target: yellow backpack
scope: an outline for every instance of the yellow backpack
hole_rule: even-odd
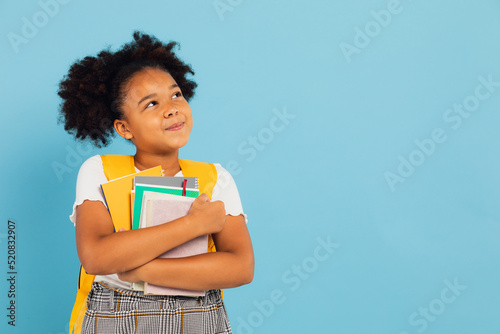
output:
[[[179,159],[179,162],[183,175],[187,177],[198,177],[198,181],[200,193],[206,193],[211,199],[213,188],[217,180],[217,172],[214,164],[193,161],[189,160]],[[69,333],[80,334],[83,320],[87,307],[86,299],[93,283],[95,276],[87,274],[81,265],[80,271],[76,299],[71,315]],[[103,168],[108,181],[130,174],[135,173],[134,157],[126,155],[102,155]],[[212,237],[209,235],[208,248],[209,253],[216,251]],[[120,230],[115,227],[115,231]]]

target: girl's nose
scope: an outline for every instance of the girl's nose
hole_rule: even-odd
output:
[[[172,109],[172,110],[165,112],[164,115],[165,118],[169,118],[170,117],[178,114],[180,112],[176,109]]]

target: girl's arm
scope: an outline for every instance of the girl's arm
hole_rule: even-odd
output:
[[[118,274],[120,279],[131,282],[144,281],[157,285],[194,290],[205,290],[235,287],[252,282],[254,270],[254,257],[252,245],[246,224],[242,216],[233,216],[227,215],[225,227],[218,233],[212,235],[217,249],[216,253],[208,253],[184,258],[168,259],[156,259],[134,270]]]
[[[207,194],[201,194],[193,203],[188,215],[166,224],[140,229],[115,233],[110,215],[102,202],[86,200],[76,208],[77,217],[76,226],[76,240],[78,256],[87,273],[102,275],[117,273],[136,268],[156,258],[165,252],[185,242],[201,235],[219,232],[223,228],[225,221],[225,213],[224,204],[219,201],[210,202]]]

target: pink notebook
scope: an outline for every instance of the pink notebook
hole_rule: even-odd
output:
[[[187,215],[194,199],[194,198],[172,195],[168,195],[166,199],[152,199],[146,200],[146,226],[154,226],[169,222],[180,217]],[[187,242],[161,255],[160,258],[175,258],[184,257],[206,253],[208,245],[208,235],[203,235]],[[189,290],[180,289],[165,287],[144,282],[144,294],[161,295],[201,296],[205,296],[205,291]]]

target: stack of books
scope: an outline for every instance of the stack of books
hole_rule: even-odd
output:
[[[199,195],[198,182],[197,177],[169,177],[161,176],[161,165],[151,169],[128,175],[102,184],[101,188],[113,222],[117,229],[125,228],[126,230],[144,228],[168,223],[183,216],[187,215],[195,198]],[[177,258],[207,253],[208,235],[203,235],[178,246],[161,255],[160,258]],[[154,285],[146,282],[133,283],[132,289],[145,292],[145,294],[160,295],[205,296],[205,291],[186,290]]]

